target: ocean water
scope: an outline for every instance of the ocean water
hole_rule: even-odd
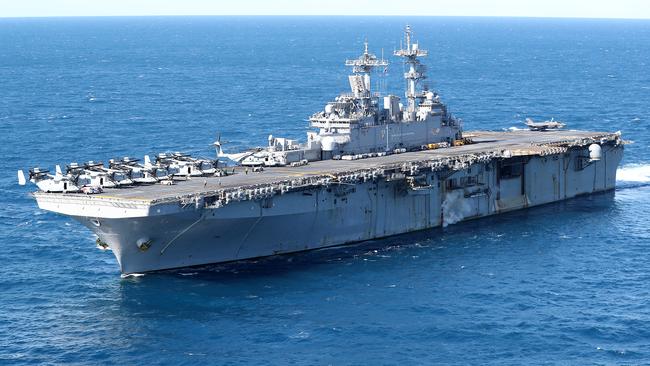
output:
[[[178,17],[174,18],[0,19],[0,364],[493,364],[650,364],[650,87],[650,21],[469,18],[265,18]],[[38,165],[53,168],[53,164],[177,150],[212,157],[211,143],[219,132],[230,150],[265,144],[267,134],[304,138],[306,118],[347,87],[344,59],[358,56],[367,37],[373,52],[390,56],[406,23],[412,24],[422,48],[428,49],[429,81],[469,130],[520,128],[525,117],[566,120],[568,128],[621,131],[628,144],[615,191],[457,225],[344,247],[275,258],[121,278],[113,254],[96,249],[92,233],[69,219],[40,211],[27,194],[34,188],[16,186],[16,170]],[[402,65],[391,57],[392,64],[380,87],[401,94]]]

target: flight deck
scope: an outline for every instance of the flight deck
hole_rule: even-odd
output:
[[[547,155],[560,152],[572,146],[583,146],[592,143],[615,139],[619,135],[612,133],[564,130],[550,131],[536,131],[518,130],[516,131],[468,131],[464,135],[472,140],[473,144],[430,150],[426,150],[354,160],[329,160],[315,161],[303,166],[291,167],[266,167],[260,171],[254,172],[252,168],[247,168],[239,166],[225,169],[235,174],[219,177],[197,177],[184,180],[178,180],[172,185],[157,184],[105,189],[104,193],[87,196],[89,198],[146,202],[152,205],[198,195],[210,195],[227,190],[277,184],[284,182],[327,176],[336,178],[340,174],[373,169],[392,169],[401,165],[431,161],[441,161],[445,164],[451,164],[458,159],[466,159],[482,155],[488,155],[492,157],[503,157],[535,155]],[[35,195],[86,196],[81,193],[47,193],[39,192]]]

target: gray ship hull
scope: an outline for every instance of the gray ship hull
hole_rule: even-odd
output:
[[[418,174],[415,180],[404,179],[400,176],[385,177],[349,184],[342,183],[309,187],[260,199],[238,201],[215,207],[186,203],[181,209],[165,211],[164,207],[155,214],[124,218],[71,215],[97,234],[100,239],[111,247],[123,273],[135,273],[230,261],[309,250],[401,234],[567,199],[581,195],[610,190],[615,187],[616,171],[623,154],[623,144],[612,144],[603,147],[601,160],[586,162],[587,146],[556,154],[519,156],[491,160],[472,164],[462,169],[431,171]]]

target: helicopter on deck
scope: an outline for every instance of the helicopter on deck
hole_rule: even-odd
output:
[[[135,183],[150,184],[155,184],[158,180],[154,172],[155,167],[149,163],[143,165],[139,163],[140,159],[127,157],[123,157],[122,159],[118,160],[113,159],[109,160],[109,164],[110,168],[117,170],[127,171],[131,180]]]
[[[36,167],[29,170],[28,175],[29,181],[37,185],[40,190],[46,192],[79,192],[80,190],[76,183],[67,176],[63,175],[60,167],[57,164],[55,175],[50,174],[49,170]],[[25,185],[27,180],[23,171],[18,169],[18,181],[20,185]]]

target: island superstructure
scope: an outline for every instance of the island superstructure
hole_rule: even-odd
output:
[[[345,61],[353,69],[349,78],[350,92],[341,94],[308,119],[312,128],[305,143],[269,135],[268,146],[227,155],[218,139],[215,143],[218,160],[196,159],[183,154],[165,154],[141,163],[131,157],[112,161],[107,168],[102,163],[71,164],[52,175],[41,169],[30,169],[29,179],[40,187],[33,195],[42,209],[73,217],[95,233],[98,244],[112,248],[123,273],[136,273],[238,260],[335,246],[435,227],[613,189],[624,146],[620,133],[543,129],[507,132],[479,131],[463,132],[461,121],[451,115],[436,92],[419,87],[426,74],[420,59],[428,54],[414,41],[411,29],[407,26],[402,48],[393,53],[405,62],[405,102],[398,96],[371,91],[371,76],[375,68],[385,69],[389,62],[370,53],[366,42],[361,57]],[[224,167],[219,158],[235,165]],[[24,184],[24,173],[18,176]]]
[[[308,119],[313,130],[307,133],[307,142],[302,144],[290,139],[269,136],[269,147],[243,155],[237,162],[243,165],[281,166],[298,162],[334,159],[353,159],[373,155],[419,149],[426,145],[442,143],[442,147],[461,140],[462,130],[461,122],[450,115],[437,93],[429,90],[417,90],[418,83],[426,78],[425,67],[420,63],[419,58],[427,55],[427,51],[420,48],[418,43],[413,41],[411,28],[406,26],[403,48],[395,51],[394,55],[403,58],[407,69],[403,76],[406,82],[406,105],[400,102],[400,97],[393,95],[384,96],[371,90],[371,74],[375,68],[386,69],[388,62],[369,52],[367,42],[364,43],[364,53],[356,59],[346,60],[345,65],[352,67],[353,74],[349,75],[350,92],[338,95],[334,100],[326,104],[324,110],[316,113]],[[218,155],[222,150],[221,144],[216,142]]]

